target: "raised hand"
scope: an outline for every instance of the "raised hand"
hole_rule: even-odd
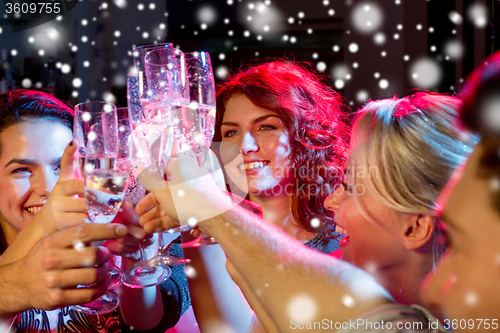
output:
[[[118,224],[81,224],[52,234],[43,238],[37,242],[24,258],[12,264],[1,266],[2,280],[0,284],[0,290],[2,290],[2,299],[0,303],[0,318],[4,318],[17,313],[33,308],[49,310],[74,304],[86,303],[100,296],[106,291],[109,281],[105,264],[109,257],[109,252],[105,247],[87,246],[90,242],[121,238],[127,235],[127,228]],[[77,288],[78,285],[90,285],[86,288]]]
[[[155,193],[149,193],[137,204],[135,209],[137,214],[140,215],[139,223],[143,228],[147,232],[160,232],[180,225],[179,223],[166,214],[162,207],[158,203],[154,194]]]
[[[155,243],[152,239],[152,235],[144,230],[139,224],[139,220],[140,216],[136,213],[133,206],[129,202],[124,201],[117,215],[112,223],[122,224],[126,226],[128,230],[128,234],[124,238],[106,241],[104,245],[110,250],[110,252],[116,255],[124,255],[129,258],[134,258],[139,261],[139,244],[143,242],[144,249]]]
[[[84,186],[83,179],[75,179],[79,172],[76,154],[78,150],[78,142],[75,138],[66,148],[61,159],[61,169],[58,182],[57,182],[43,207],[33,220],[40,224],[43,229],[44,235],[73,226],[83,223],[88,216],[87,214],[86,201],[84,197]]]

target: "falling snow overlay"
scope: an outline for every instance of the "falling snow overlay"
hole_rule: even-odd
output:
[[[89,0],[64,13],[56,19],[14,34],[7,20],[0,25],[0,39],[2,47],[2,64],[9,68],[0,87],[14,86],[46,88],[49,82],[48,61],[51,57],[58,66],[54,69],[58,96],[75,102],[104,99],[124,106],[126,75],[132,68],[132,46],[165,42],[170,42],[186,51],[205,50],[212,54],[215,78],[220,81],[243,64],[272,57],[285,57],[295,60],[311,62],[316,69],[328,75],[331,84],[356,107],[368,100],[404,94],[413,88],[428,89],[448,93],[458,91],[465,76],[480,55],[471,53],[471,42],[466,37],[484,35],[484,43],[489,42],[488,23],[490,15],[488,6],[476,4],[472,6],[438,6],[437,0],[395,1],[338,1],[318,0],[305,2],[297,0],[251,1],[246,0],[204,1],[132,1],[128,0],[94,1]],[[31,78],[22,78],[23,60],[31,56],[34,70]],[[348,68],[342,76],[338,74],[338,68]],[[23,24],[21,16],[15,24]]]
[[[169,42],[186,52],[205,51],[210,52],[216,80],[220,82],[243,65],[255,64],[268,58],[283,57],[293,60],[309,62],[314,69],[325,74],[330,84],[346,98],[346,103],[354,111],[369,100],[405,95],[414,88],[453,94],[461,91],[464,80],[474,67],[493,50],[500,49],[500,30],[498,16],[492,19],[492,7],[499,14],[500,1],[386,0],[107,0],[81,0],[71,8],[66,7],[64,13],[44,22],[35,22],[28,14],[2,15],[0,22],[0,94],[16,88],[42,89],[74,104],[90,100],[103,100],[126,107],[126,81],[133,68],[132,47],[142,45]],[[289,316],[305,321],[312,319],[318,310],[316,300],[297,289],[286,305]],[[480,123],[493,132],[500,133],[500,98],[486,102]],[[477,292],[472,288],[462,298],[464,306],[472,307],[482,302]],[[359,296],[338,295],[347,309],[359,305]],[[488,185],[492,191],[500,191],[500,179],[492,176]],[[186,265],[186,274],[194,279],[197,273],[193,266]],[[263,295],[274,286],[264,284],[257,292]],[[214,323],[214,332],[229,331],[218,323]],[[312,218],[311,227],[318,227],[321,221]],[[378,267],[367,265],[367,272],[376,272]],[[82,248],[83,244],[74,243],[76,249]],[[197,220],[190,220],[189,225],[196,225]],[[90,133],[89,139],[95,139],[95,133]],[[286,269],[281,264],[276,270]]]

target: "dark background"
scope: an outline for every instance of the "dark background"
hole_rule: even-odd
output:
[[[67,12],[56,20],[19,31],[19,27],[35,23],[26,14],[17,18],[0,16],[0,44],[2,68],[0,72],[0,92],[22,86],[47,90],[49,85],[57,96],[75,103],[87,100],[106,100],[125,106],[126,76],[132,65],[131,51],[133,46],[169,41],[186,52],[200,50],[210,52],[217,81],[244,64],[272,57],[286,57],[290,59],[310,62],[329,76],[333,86],[343,94],[354,108],[362,104],[365,100],[404,95],[413,88],[428,89],[445,93],[458,92],[465,77],[484,57],[500,47],[497,34],[499,2],[494,0],[377,0],[369,1],[347,0],[276,0],[258,1],[236,0],[112,0],[108,1],[84,0],[73,6],[70,0],[64,0],[69,3]],[[377,9],[382,16],[379,27],[364,33],[358,29],[352,15],[355,10],[367,5]],[[419,60],[434,63],[438,71],[429,66],[417,74],[420,78],[440,72],[439,79],[425,84],[414,78],[414,66]],[[474,5],[484,9],[484,25],[474,23],[469,12]],[[450,56],[446,46],[451,40],[464,49],[459,57]],[[385,35],[385,43],[376,43],[374,39],[377,34]],[[450,16],[455,11],[461,19],[452,23]],[[358,51],[354,53],[348,48],[352,44],[358,45]],[[48,62],[54,60],[55,69],[50,72]],[[388,86],[380,85],[381,80],[386,80]],[[0,3],[0,10],[4,10],[4,5]]]

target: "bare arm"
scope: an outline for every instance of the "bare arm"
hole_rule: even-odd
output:
[[[375,307],[390,302],[390,297],[384,289],[377,284],[371,276],[361,270],[305,247],[273,225],[259,219],[236,207],[211,221],[205,221],[199,224],[201,230],[216,237],[230,260],[245,279],[260,303],[281,332],[290,331],[290,320],[319,321],[325,318],[335,321],[343,321],[354,318]],[[294,308],[294,304],[298,304],[308,302],[317,311],[312,311],[309,316],[301,311],[301,306]]]
[[[277,333],[279,332],[277,328],[274,323],[260,303],[255,295],[249,287],[247,283],[231,262],[227,260],[226,266],[229,273],[231,277],[241,289],[246,299],[256,314],[257,318],[254,317],[254,320],[252,326],[249,331],[249,333]]]
[[[19,313],[32,308],[50,310],[69,305],[85,303],[91,301],[104,293],[110,281],[107,275],[107,269],[105,264],[110,256],[106,248],[93,246],[80,248],[73,245],[86,242],[125,237],[127,231],[126,227],[115,225],[83,224],[54,233],[38,241],[25,257],[20,260],[0,267],[0,321],[3,321]],[[94,284],[88,288],[77,288],[77,285]]]
[[[198,248],[183,249],[185,257],[191,259],[189,266],[193,270],[194,274],[188,274],[188,281],[193,308],[197,321],[202,332],[209,332],[213,331],[222,332],[225,330],[220,327],[229,327],[232,332],[247,332],[252,324],[253,313],[237,285],[233,282],[227,271],[225,266],[226,260],[224,253],[219,245],[211,245]],[[187,233],[183,237],[183,241],[188,241],[192,239]]]
[[[200,221],[197,226],[205,233],[215,237],[236,269],[240,272],[251,289],[280,332],[290,331],[290,320],[319,321],[325,318],[335,321],[343,321],[354,318],[379,305],[391,302],[390,295],[365,272],[350,265],[305,247],[277,227],[240,207],[234,206],[231,200],[202,172],[191,161],[170,160],[169,165],[169,174],[173,177],[169,182],[170,189],[154,191],[155,196],[168,215],[177,220],[183,216],[194,218]],[[143,225],[148,229],[159,229],[172,227],[174,222],[163,224]],[[314,311],[300,311],[301,307],[293,304],[305,304]],[[183,198],[176,198],[181,188]],[[191,179],[188,183],[182,179]],[[198,207],[194,211],[191,207]],[[260,292],[265,288],[266,292]]]

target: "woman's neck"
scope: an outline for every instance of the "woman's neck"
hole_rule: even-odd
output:
[[[423,253],[419,253],[414,251],[410,251],[406,259],[391,267],[382,269],[375,273],[375,278],[393,297],[399,303],[410,305],[415,304],[421,304],[419,293],[420,285],[423,279],[432,265],[432,261],[429,255]]]
[[[292,197],[288,195],[276,196],[256,196],[250,195],[250,200],[261,206],[263,213],[263,218],[268,221],[269,221],[278,226],[291,236],[301,241],[307,241],[315,237],[316,234],[303,229],[294,218],[292,212]]]

